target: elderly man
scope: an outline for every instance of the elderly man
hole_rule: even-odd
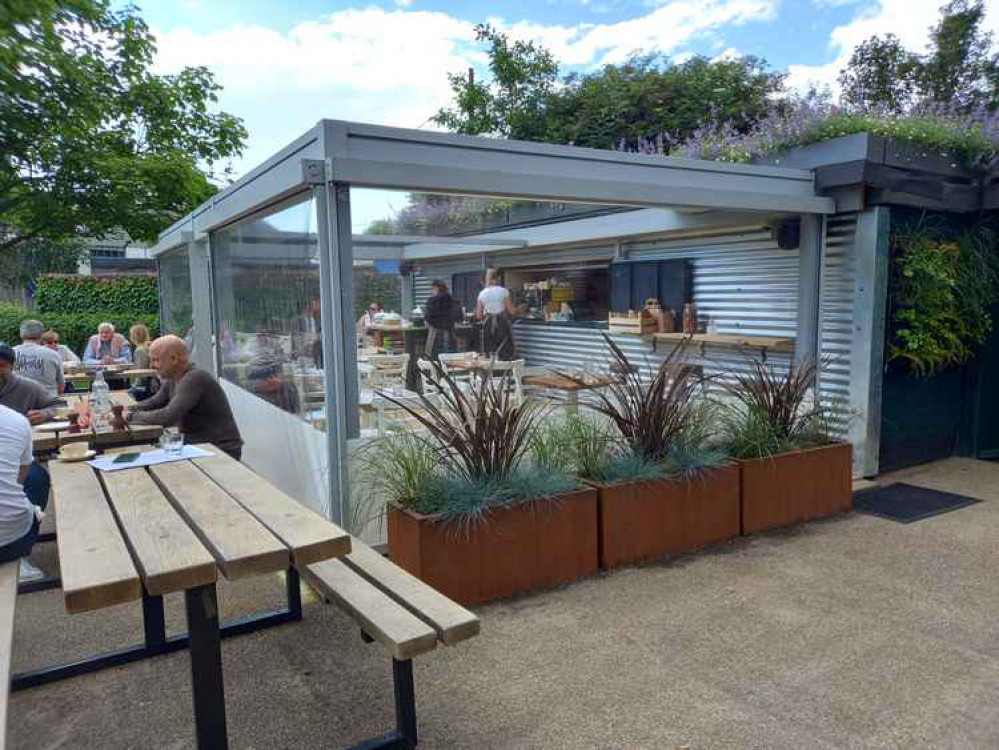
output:
[[[132,359],[130,344],[126,338],[115,331],[114,325],[108,321],[99,325],[97,334],[90,338],[84,352],[83,358],[84,364],[100,364],[131,363]]]
[[[16,360],[15,369],[17,373],[38,383],[53,397],[64,393],[65,387],[62,358],[59,353],[43,345],[42,338],[44,331],[44,325],[39,320],[23,320],[20,326],[22,344],[15,347]]]
[[[172,334],[157,338],[150,347],[150,360],[162,380],[162,385],[155,395],[133,407],[128,418],[133,424],[148,424],[178,427],[189,443],[212,443],[239,461],[243,443],[225,394],[218,382],[209,374],[190,363],[188,348],[182,339]]]

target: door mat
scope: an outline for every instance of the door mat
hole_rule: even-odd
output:
[[[972,497],[925,488],[903,483],[895,483],[881,487],[860,491],[854,495],[853,504],[854,511],[884,518],[901,523],[910,523],[952,511],[981,502],[981,500]]]

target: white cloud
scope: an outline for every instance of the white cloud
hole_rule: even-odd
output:
[[[412,5],[413,0],[394,0],[396,7],[402,8],[406,8]]]
[[[249,133],[247,151],[235,166],[238,174],[258,163],[324,117],[412,127],[425,126],[429,117],[451,100],[447,74],[482,66],[487,58],[474,42],[474,25],[441,12],[390,10],[372,7],[334,12],[283,32],[261,25],[238,25],[203,33],[180,27],[157,35],[159,51],[154,65],[159,72],[174,72],[190,64],[210,67],[223,87],[220,106],[244,119]],[[636,18],[608,24],[543,25],[494,19],[490,22],[517,38],[533,38],[549,48],[562,65],[587,66],[621,61],[639,49],[671,53],[688,42],[727,26],[775,18],[777,0],[672,0]]]
[[[714,62],[730,61],[739,59],[743,56],[738,50],[733,47],[728,47],[710,60]]]
[[[802,91],[812,84],[830,87],[833,92],[838,91],[837,78],[856,47],[871,37],[891,33],[897,36],[905,47],[916,52],[925,52],[929,39],[929,30],[938,22],[941,0],[879,0],[876,6],[859,10],[850,22],[833,29],[830,39],[830,49],[834,57],[830,62],[819,65],[791,65],[788,69],[788,85]],[[993,2],[988,4],[985,27],[994,31],[999,29],[999,7]]]

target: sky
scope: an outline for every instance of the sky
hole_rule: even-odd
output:
[[[219,106],[243,119],[249,132],[244,154],[231,165],[238,177],[324,118],[433,129],[428,119],[451,98],[446,74],[474,68],[482,72],[487,59],[482,46],[474,42],[474,24],[486,21],[513,37],[538,40],[553,52],[563,72],[583,72],[621,61],[636,51],[656,51],[678,61],[696,53],[711,57],[753,55],[765,58],[774,69],[788,72],[788,84],[801,90],[811,83],[831,86],[856,45],[873,35],[894,32],[909,49],[923,50],[943,0],[509,0],[449,2],[436,0],[139,0],[141,12],[157,38],[156,72],[173,73],[187,65],[206,65],[224,87]],[[999,31],[999,0],[988,0],[988,27]]]

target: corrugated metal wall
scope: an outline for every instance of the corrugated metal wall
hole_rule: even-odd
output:
[[[628,244],[627,255],[630,260],[689,259],[693,267],[694,298],[703,324],[710,316],[720,333],[795,338],[798,312],[799,250],[780,250],[766,229],[758,226],[744,226],[700,235]],[[827,403],[849,404],[850,374],[850,344],[854,296],[853,247],[857,215],[846,214],[826,220],[825,261],[821,278],[820,351],[832,359],[822,378],[822,397]],[[600,330],[519,323],[515,327],[519,355],[527,359],[528,365],[600,369],[608,357]],[[746,368],[749,360],[759,352],[711,345],[697,348],[693,355],[705,366],[705,372],[721,381]],[[655,368],[670,349],[661,342],[656,352],[647,340],[618,334],[613,338],[633,361]],[[428,264],[413,279],[416,303],[425,301],[432,278],[482,267],[481,261],[462,264]],[[580,259],[581,249],[569,248],[535,255],[536,263],[569,262]],[[792,354],[768,352],[768,362],[787,367]],[[610,251],[606,249],[585,248],[587,258]],[[844,437],[848,426],[845,414],[836,425]]]
[[[820,284],[821,304],[819,323],[819,339],[820,355],[825,363],[820,380],[823,402],[835,411],[834,424],[841,437],[846,437],[853,417],[849,413],[851,378],[851,352],[854,329],[853,323],[855,292],[855,246],[857,215],[851,212],[826,219],[824,254]]]

